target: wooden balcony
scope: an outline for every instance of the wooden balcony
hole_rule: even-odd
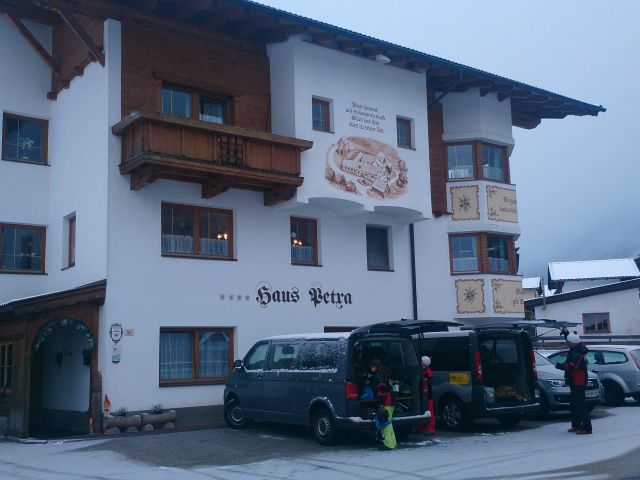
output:
[[[121,175],[130,175],[131,189],[137,190],[161,178],[202,184],[202,198],[210,198],[231,188],[238,188],[264,192],[264,205],[272,205],[290,199],[304,180],[300,175],[300,152],[312,148],[312,142],[228,125],[222,125],[191,119],[170,116],[156,112],[137,112],[130,114],[111,128],[114,134],[122,137],[122,160],[119,166]]]

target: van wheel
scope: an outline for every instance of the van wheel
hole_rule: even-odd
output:
[[[239,401],[237,398],[232,398],[225,404],[224,409],[224,418],[226,423],[230,428],[239,429],[247,427],[251,422],[251,420],[245,417]]]
[[[612,406],[617,406],[621,405],[624,401],[625,396],[623,390],[618,384],[613,381],[607,381],[603,382],[604,390],[604,399],[606,403]]]
[[[323,445],[333,445],[336,441],[336,433],[335,422],[330,412],[327,409],[323,408],[317,411],[313,416],[312,425],[313,431],[317,441]]]
[[[452,431],[460,431],[464,429],[464,427],[468,425],[469,421],[464,411],[462,402],[459,399],[452,397],[444,399],[440,406],[440,416],[445,428]]]
[[[502,415],[497,417],[498,422],[503,426],[508,427],[513,427],[517,425],[520,421],[521,420],[521,416],[517,415]]]

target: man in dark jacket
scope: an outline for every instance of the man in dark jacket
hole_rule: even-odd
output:
[[[566,383],[570,386],[572,420],[571,427],[568,431],[581,435],[592,433],[592,427],[586,403],[585,392],[588,377],[587,370],[587,361],[586,357],[587,349],[582,343],[576,331],[566,336],[566,341],[571,346],[564,363],[557,363],[556,368],[564,370]]]

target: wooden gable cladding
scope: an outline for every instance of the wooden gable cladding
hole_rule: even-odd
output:
[[[250,129],[269,131],[270,72],[265,46],[238,40],[226,35],[186,36],[168,28],[159,28],[144,22],[124,19],[122,31],[122,108],[123,116],[138,110],[161,111],[161,93],[163,81],[212,94],[223,94],[230,98],[234,125]]]
[[[103,42],[103,20],[81,15],[60,11],[61,21],[53,25],[52,56],[57,68],[57,72],[52,74],[51,92],[47,96],[54,101],[60,91],[70,86],[70,82],[77,76],[82,75],[86,66],[92,62],[97,61],[104,65]]]
[[[266,132],[184,118],[174,117],[156,112],[133,112],[112,128],[113,133],[122,137],[122,161],[120,165],[120,174],[131,175],[131,190],[138,190],[160,178],[184,181],[202,184],[202,197],[208,198],[224,192],[229,188],[239,188],[264,192],[264,205],[271,205],[290,199],[304,180],[300,176],[300,152],[310,148],[313,142],[275,135]]]
[[[428,112],[429,163],[430,165],[430,179],[432,212],[436,216],[440,216],[447,213],[447,191],[446,187],[447,177],[445,146],[443,139],[444,128],[443,121],[443,109],[442,104],[438,103],[433,106]],[[433,92],[429,92],[429,96],[430,102],[433,97]]]

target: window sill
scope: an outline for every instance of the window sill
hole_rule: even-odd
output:
[[[227,257],[221,257],[209,256],[190,254],[178,254],[162,252],[161,255],[163,257],[177,258],[194,259],[208,260],[229,261],[239,261],[235,258]]]
[[[159,382],[159,387],[178,387],[187,386],[210,385],[224,385],[226,382],[226,378],[215,378],[211,379],[187,379],[183,380],[163,381]]]
[[[330,134],[334,134],[335,132],[332,130],[327,130],[315,128],[312,127],[312,130],[318,132],[326,133]]]
[[[482,272],[478,270],[474,271],[451,271],[451,275],[457,276],[462,275],[474,275],[485,274],[485,272]]]
[[[21,159],[16,159],[4,157],[2,157],[3,162],[4,161],[34,165],[45,166],[51,166],[46,162],[31,161],[27,160]]]
[[[386,268],[378,268],[368,267],[367,269],[368,271],[381,272],[395,272],[395,270],[394,269]]]
[[[411,146],[397,145],[398,148],[402,148],[404,149],[411,150],[415,151],[416,149],[415,147]]]
[[[13,274],[34,275],[47,275],[47,273],[45,272],[40,271],[20,270],[4,270],[0,269],[0,274]]]
[[[69,269],[75,267],[75,262],[74,264],[66,266],[66,267],[61,268],[61,271],[64,271]]]
[[[297,266],[314,267],[322,267],[322,265],[320,264],[307,263],[291,262],[291,265],[293,266]]]

